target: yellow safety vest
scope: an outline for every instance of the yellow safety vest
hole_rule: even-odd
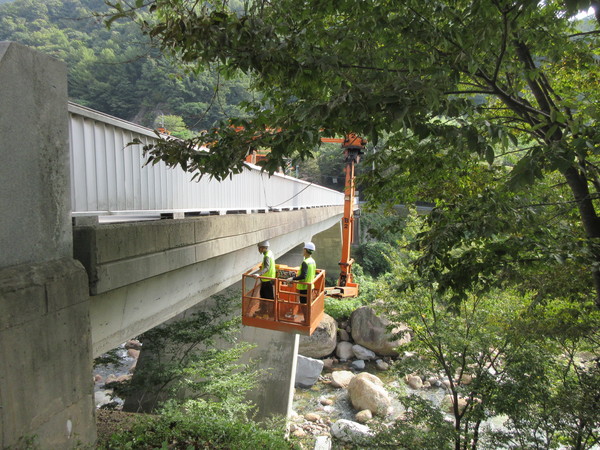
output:
[[[309,284],[302,284],[305,283],[311,283],[315,279],[316,273],[316,263],[312,257],[308,257],[308,258],[303,259],[307,266],[307,270],[306,277],[297,284],[297,289],[302,290],[309,290]]]
[[[263,254],[263,262],[261,265],[261,269],[265,266],[267,258],[268,259],[270,260],[269,269],[266,273],[262,274],[265,277],[269,277],[267,278],[261,278],[262,281],[272,281],[268,278],[275,278],[276,276],[276,269],[275,260],[272,251],[268,250]]]

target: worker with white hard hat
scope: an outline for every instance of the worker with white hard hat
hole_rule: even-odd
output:
[[[312,253],[316,250],[314,243],[310,242],[306,242],[303,248],[303,256],[304,258],[299,273],[294,277],[287,278],[287,282],[298,281],[296,288],[300,296],[300,302],[304,304],[307,303],[307,292],[316,276],[316,265],[315,261],[312,257]]]
[[[276,276],[276,266],[274,256],[271,250],[269,250],[270,244],[268,240],[257,243],[259,253],[263,254],[263,259],[258,271],[252,275],[257,278],[261,276],[260,296],[261,298],[270,299],[274,299],[274,291],[273,280]]]

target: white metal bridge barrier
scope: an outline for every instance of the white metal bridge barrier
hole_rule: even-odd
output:
[[[339,192],[280,174],[268,175],[255,166],[249,165],[247,170],[221,182],[204,177],[199,181],[191,180],[192,175],[178,168],[169,168],[162,162],[144,167],[141,145],[126,146],[136,138],[145,144],[151,143],[157,139],[152,130],[72,103],[68,103],[71,161],[71,191],[73,216],[149,216],[218,213],[257,212],[343,205],[344,195]]]

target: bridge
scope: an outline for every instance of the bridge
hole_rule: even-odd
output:
[[[192,182],[190,174],[158,164],[145,167],[140,146],[126,146],[136,137],[146,144],[157,138],[153,131],[68,102],[65,65],[19,44],[0,42],[1,149],[4,161],[0,168],[2,184],[0,254],[0,444],[4,447],[22,445],[24,439],[35,437],[41,448],[70,448],[95,442],[92,359],[124,341],[166,321],[239,280],[241,274],[259,261],[256,243],[269,238],[276,257],[337,224],[342,214],[343,194],[281,174],[269,177],[250,163],[245,171],[222,183],[206,178]],[[260,390],[254,397],[264,414],[290,412],[298,335],[246,328],[243,338],[259,344],[254,358],[262,359],[264,367],[277,367],[268,383],[282,388]]]

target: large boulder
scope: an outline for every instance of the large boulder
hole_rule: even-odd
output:
[[[300,336],[298,353],[304,356],[312,358],[322,358],[328,356],[335,350],[337,342],[337,322],[330,316],[325,313],[320,323],[311,336]]]
[[[324,366],[323,361],[298,355],[297,358],[297,364],[295,382],[295,387],[308,388],[315,384],[322,372],[323,366]]]
[[[388,319],[378,317],[372,308],[364,306],[354,311],[351,316],[351,321],[352,337],[355,343],[373,351],[378,355],[389,356],[398,356],[396,348],[410,341],[409,327],[403,326],[394,327],[393,332],[404,332],[404,337],[398,340],[390,341],[392,335],[386,329],[391,323]]]
[[[391,407],[391,399],[388,393],[383,386],[383,382],[377,377],[369,373],[364,372],[353,377],[348,386],[348,393],[352,404],[354,408],[360,411],[366,409],[370,410],[373,414],[383,416],[387,415]]]

